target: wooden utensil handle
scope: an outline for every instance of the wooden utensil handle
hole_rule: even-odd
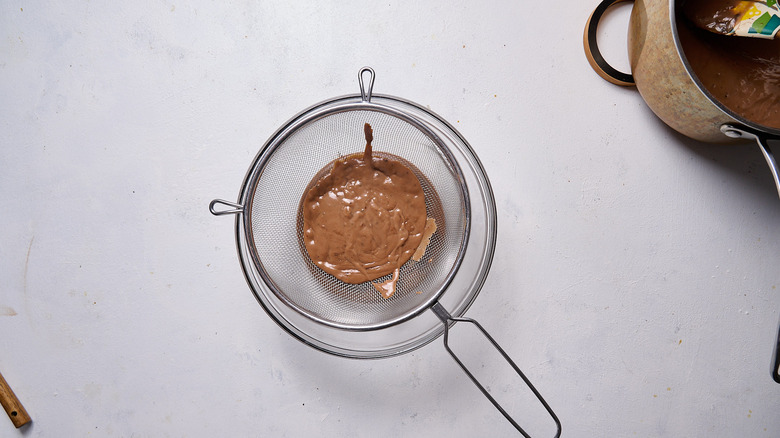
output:
[[[0,375],[0,402],[16,428],[23,426],[31,421],[30,417],[23,406],[9,386],[1,374]]]

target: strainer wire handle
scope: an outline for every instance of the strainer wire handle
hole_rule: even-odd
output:
[[[487,331],[474,319],[463,317],[453,317],[440,303],[436,302],[431,309],[445,324],[444,341],[445,348],[468,376],[484,395],[525,438],[532,438],[522,428],[486,389],[460,359],[454,351],[448,345],[449,329],[452,322],[460,322],[473,324],[513,368],[522,379],[548,412],[556,424],[557,431],[555,438],[561,437],[561,423],[557,416],[538,391],[516,364]]]

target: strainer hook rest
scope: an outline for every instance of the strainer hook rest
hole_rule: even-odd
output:
[[[244,211],[244,206],[240,204],[220,199],[215,199],[210,202],[209,207],[210,212],[216,216],[241,213]],[[222,209],[217,207],[219,205],[226,206],[226,209]]]
[[[370,102],[372,96],[372,92],[375,78],[375,72],[371,67],[365,66],[359,70],[358,75],[360,90],[361,98],[363,102]],[[364,85],[364,80],[363,78],[365,73],[369,73],[369,83],[367,91]]]

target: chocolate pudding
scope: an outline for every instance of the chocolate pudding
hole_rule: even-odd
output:
[[[707,91],[718,101],[734,113],[751,122],[771,128],[780,129],[780,39],[763,39],[716,34],[698,27],[678,11],[677,27],[681,45],[692,71]]]
[[[370,125],[365,124],[366,146],[364,153],[352,154],[335,160],[329,172],[312,183],[302,199],[303,235],[306,251],[314,264],[343,282],[355,284],[371,281],[392,273],[392,279],[373,285],[387,299],[394,293],[400,267],[412,257],[435,230],[435,223],[426,227],[427,221],[425,194],[418,178],[406,165],[389,154],[374,154],[372,148],[373,134]]]

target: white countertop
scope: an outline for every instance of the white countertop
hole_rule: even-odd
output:
[[[377,436],[510,436],[514,430],[470,382],[437,341],[411,353],[384,360],[348,360],[321,353],[288,336],[263,312],[244,280],[235,251],[233,220],[210,215],[207,204],[214,198],[235,199],[251,159],[280,124],[313,103],[357,91],[357,70],[367,64],[378,72],[374,92],[402,97],[429,107],[462,132],[484,164],[495,190],[499,227],[495,259],[486,284],[467,315],[479,320],[511,355],[561,418],[564,437],[780,436],[780,387],[769,375],[780,318],[780,201],[757,145],[715,146],[688,140],[664,126],[647,107],[636,90],[607,84],[590,69],[582,50],[582,26],[597,2],[280,2],[2,2],[0,12],[0,370],[34,420],[20,430],[0,418],[0,437]],[[498,369],[486,381],[523,423],[549,437],[549,420],[521,402],[523,390]],[[624,58],[628,6],[614,13],[602,32],[605,53]]]

